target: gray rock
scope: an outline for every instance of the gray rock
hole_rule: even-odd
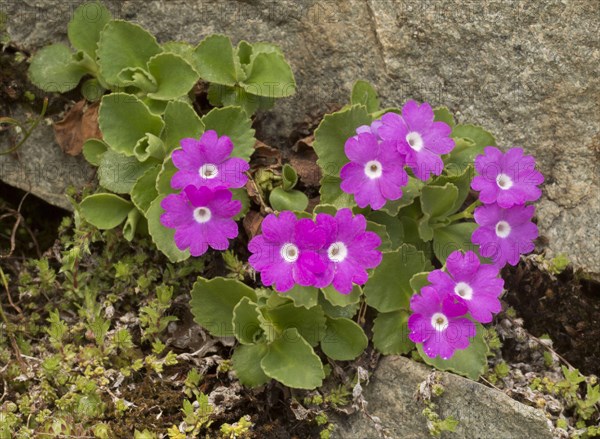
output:
[[[473,439],[520,439],[524,438],[539,439],[553,438],[548,423],[542,412],[513,400],[505,394],[454,374],[439,372],[442,377],[442,384],[445,390],[442,396],[433,400],[438,406],[437,413],[443,418],[451,416],[460,421],[454,433],[444,433],[442,437]],[[427,366],[404,357],[389,356],[382,359],[363,394],[368,402],[368,411],[371,416],[380,418],[382,426],[391,438],[418,439],[430,437],[426,419],[421,412],[425,406],[414,398],[420,383],[426,379],[432,370]],[[375,439],[380,437],[374,428],[374,423],[361,412],[350,416],[335,415],[332,419],[337,426],[335,437],[347,439]]]
[[[378,88],[385,106],[399,106],[409,98],[448,106],[460,120],[483,125],[494,133],[501,148],[520,145],[536,156],[546,179],[543,200],[539,203],[538,220],[542,234],[549,237],[549,254],[567,252],[576,266],[600,277],[599,215],[600,204],[598,115],[600,111],[600,84],[596,79],[600,50],[598,40],[600,3],[581,0],[533,2],[523,0],[473,2],[425,0],[272,1],[201,1],[107,1],[115,17],[137,21],[154,33],[160,41],[183,40],[194,42],[213,32],[227,33],[235,40],[268,40],[281,45],[292,65],[298,82],[298,95],[282,102],[270,113],[265,131],[268,141],[280,145],[296,124],[311,112],[326,112],[330,103],[345,103],[352,83],[361,78],[371,81]],[[66,41],[66,24],[79,1],[61,2],[54,0],[4,1],[2,9],[8,17],[8,32],[21,46],[34,50],[49,42]]]
[[[23,190],[28,191],[52,204],[69,210],[73,210],[72,206],[65,195],[66,190],[71,186],[80,187],[93,181],[95,170],[85,160],[82,156],[74,157],[64,154],[55,141],[51,122],[47,118],[37,126],[27,140],[14,154],[6,155],[0,155],[0,180]],[[28,111],[22,107],[16,107],[11,117],[23,122],[30,118],[37,118],[36,114]],[[14,141],[7,134],[0,136],[0,150],[5,151],[14,145]]]

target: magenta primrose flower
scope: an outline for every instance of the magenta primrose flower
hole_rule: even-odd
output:
[[[356,130],[357,135],[363,133],[370,133],[376,135],[380,139],[378,135],[378,130],[382,125],[382,123],[380,119],[376,119],[370,124],[372,125],[365,125],[359,126]]]
[[[199,256],[205,253],[209,247],[218,250],[224,250],[228,248],[229,244],[228,240],[234,238],[238,235],[238,227],[233,217],[241,211],[241,201],[233,200],[231,191],[223,188],[213,189],[206,187],[197,188],[189,184],[181,193],[169,195],[162,200],[161,207],[166,211],[161,216],[160,221],[165,227],[175,229],[174,239],[177,247],[181,250],[189,248],[192,256]]]
[[[487,264],[481,264],[477,255],[470,250],[464,254],[460,251],[454,251],[449,256],[446,263],[447,273],[441,270],[435,270],[429,273],[428,280],[436,290],[453,295],[464,302],[474,320],[483,323],[488,323],[492,321],[492,314],[501,311],[501,304],[498,298],[503,290],[504,280],[498,277],[499,271],[497,267]]]
[[[375,268],[381,262],[382,254],[376,248],[381,244],[381,240],[377,234],[366,230],[367,221],[363,215],[353,216],[350,209],[345,208],[338,211],[334,217],[320,212],[316,217],[316,224],[325,230],[326,234],[325,244],[319,252],[326,265],[326,270],[316,277],[315,287],[322,288],[333,283],[333,287],[342,294],[349,294],[352,290],[354,284],[363,285],[369,279],[366,269]]]
[[[428,179],[430,174],[441,175],[444,165],[440,155],[450,153],[455,145],[454,140],[449,136],[452,130],[450,126],[443,122],[434,121],[434,113],[429,103],[418,104],[411,99],[402,107],[402,116],[391,112],[383,115],[381,119],[383,124],[377,129],[378,134],[382,139],[392,142],[401,154],[405,156],[405,162],[413,171],[416,177],[424,181]]]
[[[468,308],[463,301],[456,301],[454,297],[431,286],[422,287],[420,294],[415,294],[411,299],[410,308],[414,313],[408,318],[409,338],[416,343],[422,343],[424,352],[431,358],[438,356],[445,360],[451,358],[457,349],[464,349],[468,347],[471,339],[476,335],[476,328],[474,323],[465,317]]]
[[[538,228],[531,220],[536,209],[533,205],[521,206],[514,206],[506,210],[495,203],[475,208],[474,218],[479,227],[473,233],[471,238],[472,242],[480,246],[480,255],[491,259],[496,267],[501,268],[507,263],[514,266],[518,263],[520,255],[532,252],[535,246],[533,241],[538,235]]]
[[[199,140],[191,138],[185,138],[180,141],[182,149],[172,152],[173,163],[178,170],[171,179],[171,187],[178,189],[191,185],[198,187],[203,186],[210,188],[222,187],[231,188],[239,188],[244,186],[247,180],[245,173],[249,168],[249,164],[244,159],[230,157],[234,147],[229,137],[225,136],[218,137],[217,133],[213,130],[205,131]]]
[[[535,201],[541,197],[541,191],[537,186],[544,182],[544,176],[535,169],[535,159],[531,156],[524,156],[522,148],[512,148],[503,154],[498,148],[489,146],[484,149],[484,155],[477,156],[475,160],[475,167],[478,174],[473,180],[471,186],[475,191],[480,191],[479,198],[484,204],[496,203],[503,208],[509,208],[515,205],[522,205],[529,201]]]
[[[310,286],[315,284],[317,275],[323,273],[327,267],[317,252],[324,246],[326,237],[325,232],[322,228],[316,226],[312,220],[306,218],[298,220],[291,211],[282,211],[278,217],[273,214],[268,215],[262,222],[262,234],[254,237],[248,244],[248,249],[252,254],[249,259],[251,266],[261,274],[262,283],[267,286],[273,285],[276,290],[280,292],[288,291],[296,284],[304,286]]]
[[[341,189],[347,193],[354,194],[357,204],[362,208],[370,205],[372,209],[377,210],[384,206],[387,200],[396,200],[402,196],[402,187],[408,183],[408,176],[405,170],[403,157],[391,142],[379,141],[376,135],[366,130],[347,140],[345,146],[345,152],[350,162],[343,166],[340,172],[341,180]]]

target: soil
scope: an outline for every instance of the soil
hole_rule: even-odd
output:
[[[553,341],[555,350],[582,373],[600,375],[600,285],[583,279],[569,267],[559,275],[555,276],[538,268],[532,260],[521,261],[518,266],[505,269],[503,274],[508,292],[504,298],[516,310],[518,315],[523,318],[525,328],[537,338],[547,333]]]

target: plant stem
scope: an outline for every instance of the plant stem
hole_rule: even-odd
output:
[[[482,204],[479,200],[476,200],[463,211],[449,217],[448,216],[448,220],[452,223],[462,219],[468,219],[473,218],[473,212],[475,208]]]
[[[43,104],[41,112],[39,116],[33,123],[29,129],[27,129],[18,121],[12,118],[8,117],[0,117],[0,124],[4,124],[15,125],[21,130],[24,135],[20,142],[19,142],[13,147],[5,151],[0,152],[0,155],[6,155],[15,152],[20,146],[24,144],[31,134],[36,127],[43,118],[46,112],[48,105],[48,98],[44,98]]]
[[[248,179],[252,182],[254,187],[256,191],[257,196],[262,207],[266,213],[273,213],[273,209],[270,208],[265,202],[261,194],[261,190],[258,185],[249,171],[245,172],[248,177]]]
[[[10,341],[12,347],[17,361],[20,367],[22,372],[27,372],[27,366],[21,357],[21,353],[11,328],[11,324],[8,319],[3,308],[0,300],[0,317],[4,323],[8,337]],[[6,280],[3,272],[0,267],[0,272],[2,273],[2,277],[4,281]],[[8,286],[5,282],[5,287],[8,288]]]

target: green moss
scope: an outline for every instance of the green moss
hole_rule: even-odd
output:
[[[174,374],[168,369],[180,367],[176,354],[167,343],[169,323],[179,320],[173,313],[173,304],[179,294],[189,291],[197,276],[205,271],[206,259],[199,258],[175,265],[168,262],[149,240],[138,241],[134,249],[117,231],[102,232],[80,222],[77,217],[64,219],[59,230],[60,240],[52,256],[27,261],[20,266],[18,279],[5,269],[13,298],[19,301],[23,316],[7,313],[10,327],[22,355],[27,355],[23,371],[14,358],[14,350],[4,330],[0,335],[0,361],[8,366],[0,370],[0,380],[8,383],[4,404],[0,405],[0,437],[36,437],[42,434],[99,437],[132,437],[137,428],[139,437],[165,435],[173,425],[181,423],[187,416],[182,409],[186,397],[195,399],[202,376],[187,364],[186,395],[165,377]],[[195,429],[200,422],[204,430],[211,425],[204,403],[202,413],[196,411]],[[165,415],[158,423],[154,412],[146,416],[144,411],[157,404]],[[25,372],[29,379],[17,380]]]

